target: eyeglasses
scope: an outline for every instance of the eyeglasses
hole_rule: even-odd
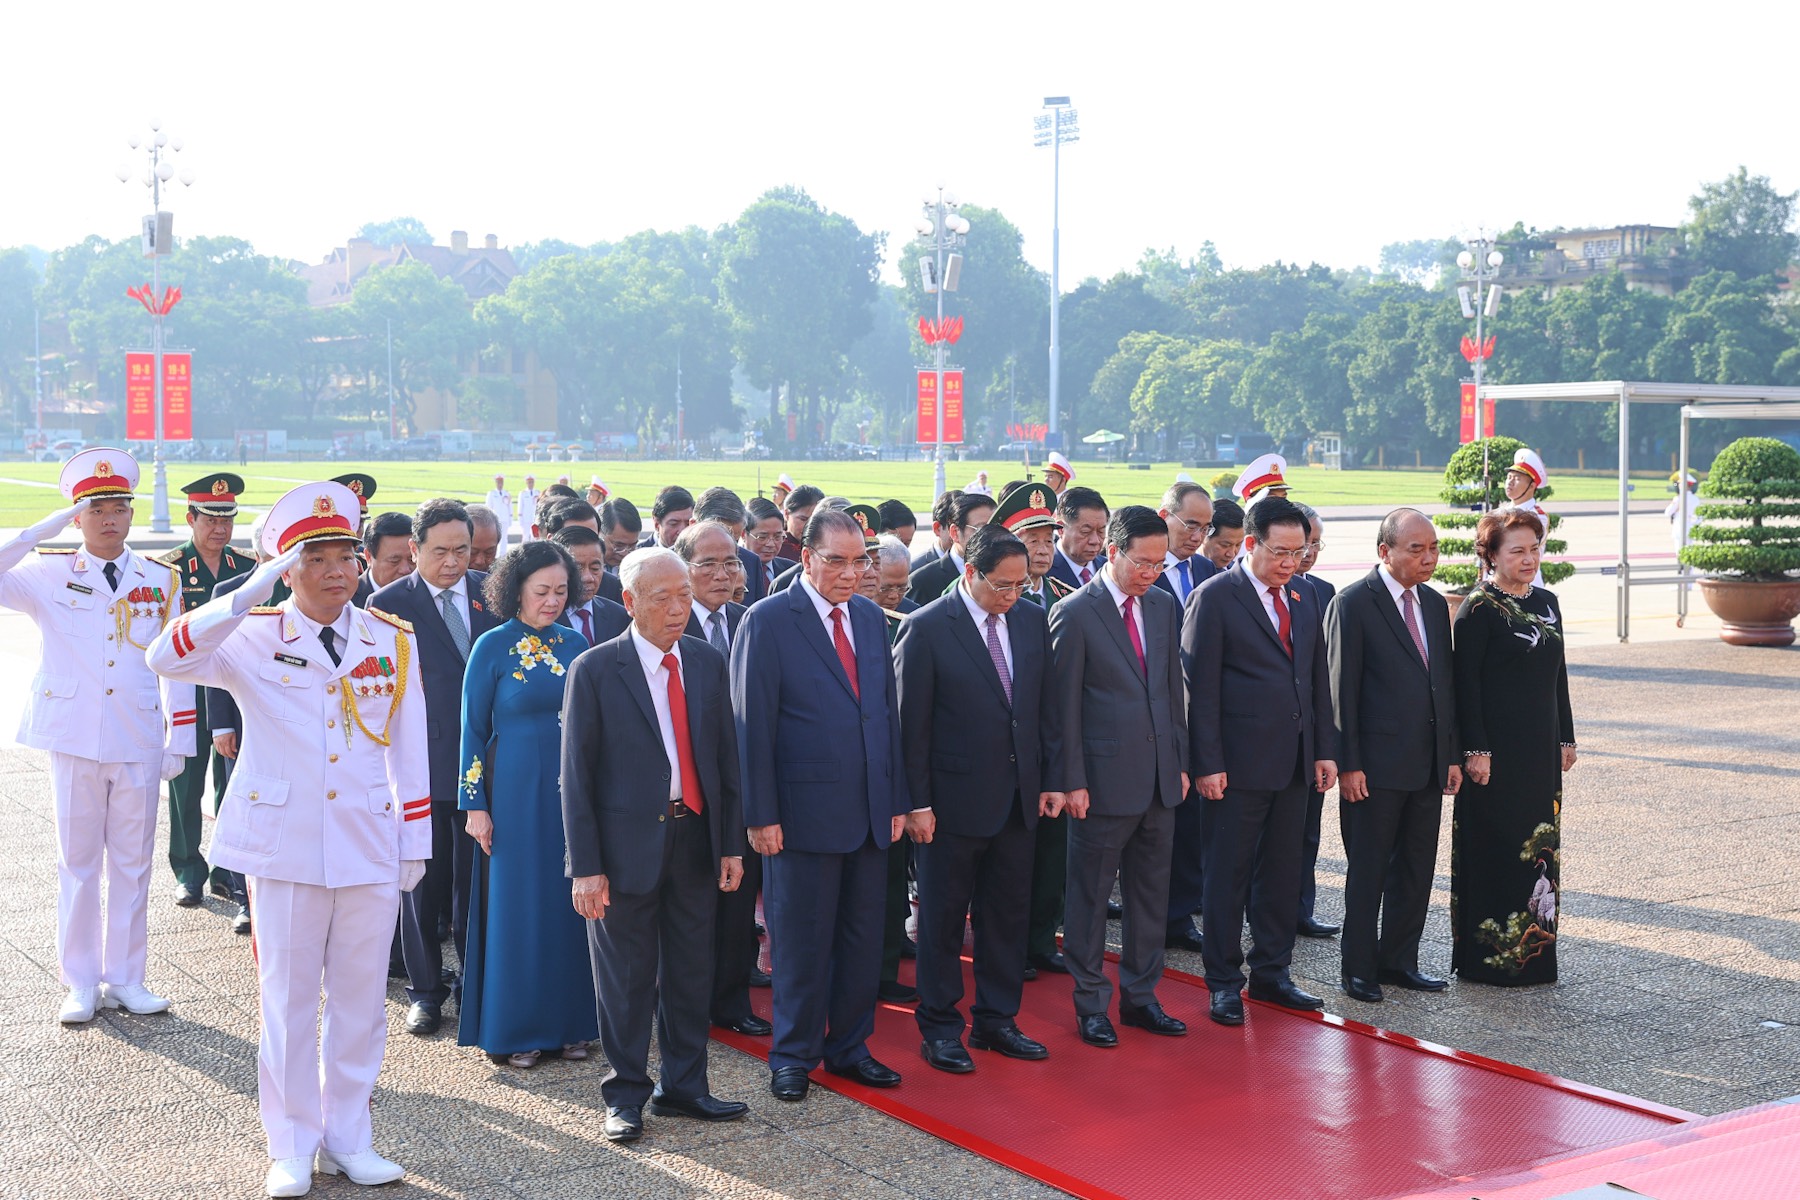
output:
[[[689,564],[690,570],[711,574],[723,573],[728,574],[743,571],[743,565],[741,561],[735,558],[728,560],[716,560],[710,559],[696,561]]]
[[[1309,554],[1309,548],[1305,546],[1293,549],[1277,549],[1266,546],[1257,547],[1276,562],[1287,563],[1298,563]]]
[[[1028,579],[1021,580],[1016,583],[1004,584],[995,582],[990,576],[978,571],[976,575],[989,587],[1000,595],[1013,595],[1022,592],[1028,584]]]
[[[752,542],[764,544],[777,543],[781,542],[785,535],[785,531],[775,531],[771,532],[756,532],[747,534],[745,540]]]
[[[1304,550],[1305,555],[1309,557],[1317,557],[1324,549],[1326,544],[1322,541],[1316,541],[1308,543]]]
[[[1206,527],[1203,522],[1190,521],[1176,513],[1169,513],[1168,517],[1176,522],[1185,530],[1191,534],[1198,529],[1202,530]]]
[[[881,595],[903,595],[908,589],[908,583],[902,582],[901,583],[885,584],[877,585],[876,592]]]
[[[874,561],[870,556],[865,554],[854,558],[846,558],[842,556],[829,554],[818,554],[817,559],[822,562],[828,571],[841,573],[849,571],[859,574],[868,570]]]
[[[1115,561],[1123,561],[1141,573],[1147,573],[1153,571],[1160,572],[1164,566],[1164,560],[1145,561],[1137,559],[1128,553],[1121,551]]]

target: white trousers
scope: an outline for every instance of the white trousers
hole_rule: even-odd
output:
[[[126,985],[144,983],[147,953],[147,908],[159,795],[158,763],[103,763],[58,752],[49,753],[56,822],[58,869],[58,952],[62,982],[70,988],[90,988],[102,983]]]
[[[262,1028],[259,1052],[259,1106],[272,1160],[312,1156],[321,1144],[333,1153],[356,1153],[372,1148],[370,1101],[384,1055],[388,1029],[385,1008],[388,956],[398,915],[398,882],[331,888],[251,876],[249,890],[259,972]],[[320,991],[325,997],[321,1036]]]

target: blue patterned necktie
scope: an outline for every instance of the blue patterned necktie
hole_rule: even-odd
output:
[[[470,648],[470,638],[469,631],[454,601],[453,592],[446,590],[440,594],[440,604],[442,615],[461,658],[466,662]]]

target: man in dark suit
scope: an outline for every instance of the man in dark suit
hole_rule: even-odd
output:
[[[1321,840],[1324,793],[1315,788],[1310,788],[1303,849],[1299,918],[1297,932],[1302,936],[1324,939],[1335,936],[1341,928],[1337,925],[1318,920],[1316,914],[1316,864]],[[1295,580],[1310,591],[1318,612],[1325,613],[1337,590],[1332,583],[1312,573],[1324,548],[1322,520],[1310,505],[1294,502],[1308,520],[1308,539],[1307,552],[1296,573]]]
[[[1056,554],[1049,573],[1073,589],[1078,589],[1088,584],[1104,565],[1103,554],[1110,512],[1100,493],[1088,487],[1068,487],[1058,498],[1057,511],[1061,527]]]
[[[943,556],[915,569],[910,576],[908,595],[922,605],[937,598],[963,575],[964,559],[962,548],[970,532],[988,522],[997,506],[993,496],[980,493],[965,492],[955,501],[952,522],[952,544]]]
[[[1060,812],[1064,799],[1042,786],[1056,742],[1044,725],[1053,696],[1048,687],[1049,641],[1047,616],[1037,605],[1016,603],[1027,580],[1027,548],[1000,524],[975,529],[964,546],[969,560],[963,580],[952,592],[920,608],[903,623],[894,649],[907,780],[915,806],[907,825],[918,846],[919,903],[918,990],[922,1055],[933,1067],[958,1074],[975,1068],[963,1041],[961,949],[966,915],[975,913],[974,971],[976,987],[969,1046],[1023,1059],[1044,1059],[1048,1049],[1019,1030],[1016,1021],[1024,979],[1029,887],[1037,818]]]
[[[917,527],[917,517],[909,505],[897,499],[887,499],[877,506],[883,534],[897,537],[909,552]]]
[[[1343,938],[1342,987],[1348,995],[1368,1003],[1382,1000],[1381,982],[1424,991],[1442,991],[1447,982],[1418,971],[1418,946],[1429,909],[1443,794],[1457,792],[1461,782],[1448,607],[1442,596],[1427,585],[1438,562],[1438,537],[1432,523],[1418,510],[1400,508],[1386,515],[1379,530],[1379,566],[1336,597],[1327,612],[1326,629],[1332,696],[1340,739],[1340,814],[1348,861]]]
[[[725,659],[705,643],[681,637],[693,605],[686,569],[676,554],[656,548],[634,552],[621,565],[632,629],[576,658],[567,680],[562,757],[562,804],[573,905],[587,919],[602,1048],[611,1069],[601,1082],[607,1139],[633,1142],[643,1134],[642,1111],[711,1121],[741,1118],[749,1106],[712,1097],[707,1079],[707,1045],[716,893],[739,888],[745,851],[737,750]],[[654,1018],[662,1068],[654,1091],[647,1067]]]
[[[1103,972],[1108,898],[1118,875],[1124,898],[1123,946],[1119,964],[1121,1022],[1162,1035],[1182,1035],[1187,1027],[1164,1011],[1154,993],[1165,963],[1163,942],[1174,812],[1188,790],[1187,740],[1179,643],[1180,620],[1173,598],[1154,588],[1167,550],[1167,526],[1153,509],[1132,504],[1112,513],[1107,530],[1109,562],[1092,582],[1050,609],[1059,753],[1047,790],[1066,793],[1069,815],[1066,912],[1063,953],[1074,982],[1078,1033],[1090,1046],[1115,1047],[1118,1037],[1108,1017],[1111,986]]]
[[[1212,501],[1203,488],[1191,482],[1179,481],[1166,490],[1159,513],[1165,520],[1170,544],[1164,571],[1155,585],[1175,597],[1178,606],[1184,606],[1195,588],[1218,569],[1198,552],[1212,517]]]
[[[1183,623],[1182,656],[1187,677],[1193,778],[1201,799],[1204,853],[1203,952],[1212,1020],[1233,1026],[1244,1021],[1242,930],[1247,900],[1253,944],[1249,959],[1251,997],[1297,1009],[1318,1009],[1323,1001],[1295,986],[1289,974],[1297,921],[1299,875],[1308,787],[1329,790],[1336,781],[1335,732],[1321,619],[1309,595],[1290,583],[1307,543],[1306,519],[1290,501],[1272,496],[1254,505],[1246,527],[1247,557],[1239,568],[1221,572],[1200,587]]]
[[[932,543],[912,559],[911,570],[916,570],[945,556],[952,542],[955,506],[956,502],[963,494],[961,489],[951,488],[939,495],[932,505]]]
[[[422,883],[402,898],[401,933],[410,1002],[405,1028],[417,1036],[430,1036],[440,1027],[442,1003],[454,990],[441,976],[442,954],[438,932],[440,915],[447,913],[459,961],[464,951],[474,841],[464,834],[466,816],[456,808],[464,667],[473,641],[499,624],[486,610],[480,592],[487,576],[467,570],[473,530],[462,501],[441,498],[427,501],[415,514],[413,532],[414,571],[374,593],[369,606],[411,622],[417,641],[427,717],[428,753],[431,773],[433,850]]]
[[[823,1059],[827,1069],[872,1087],[897,1086],[900,1077],[868,1052],[880,965],[888,845],[901,834],[910,805],[901,762],[899,721],[885,619],[879,607],[854,592],[868,564],[861,527],[848,513],[820,507],[807,524],[802,580],[782,595],[766,599],[746,613],[733,646],[731,683],[744,771],[744,808],[752,850],[765,856],[765,911],[774,947],[774,1039],[770,1055],[772,1093],[782,1100],[804,1099],[808,1072]]]
[[[619,595],[620,583],[619,576],[604,569],[604,546],[602,537],[586,524],[569,524],[561,527],[549,537],[569,552],[577,566],[584,595],[590,598],[580,605],[566,609],[558,618],[558,623],[578,629],[592,646],[612,639],[625,631],[631,621],[622,603],[605,595],[610,584],[613,595]]]
[[[605,567],[610,572],[616,572],[624,557],[636,548],[642,532],[641,515],[631,502],[618,496],[606,501],[599,509],[600,526],[605,554]]]
[[[741,540],[745,549],[756,557],[754,566],[746,559],[751,582],[746,591],[746,605],[754,602],[751,597],[760,599],[772,592],[774,579],[796,565],[797,561],[780,557],[779,549],[786,536],[783,516],[779,508],[769,499],[758,496],[746,503],[746,528]]]

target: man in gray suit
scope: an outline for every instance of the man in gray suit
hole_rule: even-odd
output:
[[[672,550],[649,548],[632,552],[621,565],[623,593],[634,623],[624,634],[581,655],[568,671],[562,756],[563,812],[574,907],[587,919],[603,1049],[611,1068],[600,1084],[607,1111],[603,1129],[610,1141],[635,1141],[643,1134],[642,1111],[713,1121],[741,1118],[748,1106],[711,1097],[706,1076],[716,895],[739,887],[746,848],[737,747],[725,658],[705,642],[682,638],[693,607],[686,566]],[[661,1078],[653,1092],[647,1064],[653,1016],[661,1055]]]
[[[1382,1000],[1381,982],[1419,991],[1443,991],[1448,982],[1419,972],[1418,949],[1429,908],[1444,793],[1456,793],[1461,782],[1448,607],[1442,596],[1426,585],[1438,561],[1438,537],[1431,521],[1415,509],[1401,508],[1386,515],[1379,531],[1379,566],[1338,595],[1327,610],[1326,631],[1332,695],[1339,733],[1341,824],[1348,860],[1342,952],[1342,986],[1348,996],[1368,1003]]]
[[[1310,595],[1291,582],[1308,542],[1306,519],[1293,502],[1270,496],[1253,505],[1246,517],[1245,560],[1202,583],[1187,608],[1180,646],[1187,678],[1192,774],[1202,805],[1204,962],[1213,1021],[1236,1026],[1244,1022],[1242,930],[1247,900],[1253,944],[1249,959],[1251,998],[1297,1009],[1319,1009],[1323,1000],[1296,987],[1289,974],[1297,924],[1308,787],[1327,791],[1336,783],[1335,734],[1321,616]]]
[[[1162,974],[1174,810],[1187,792],[1188,735],[1179,645],[1180,617],[1173,596],[1153,586],[1163,569],[1168,539],[1166,523],[1153,509],[1132,504],[1113,512],[1107,530],[1109,562],[1093,581],[1051,608],[1052,676],[1061,749],[1045,791],[1065,793],[1069,824],[1064,956],[1073,979],[1078,1033],[1089,1045],[1116,1047],[1118,1037],[1108,1017],[1111,985],[1103,973],[1107,904],[1115,875],[1123,877],[1123,950],[1119,964],[1121,1023],[1171,1037],[1186,1033],[1186,1025],[1164,1013],[1154,989]]]

